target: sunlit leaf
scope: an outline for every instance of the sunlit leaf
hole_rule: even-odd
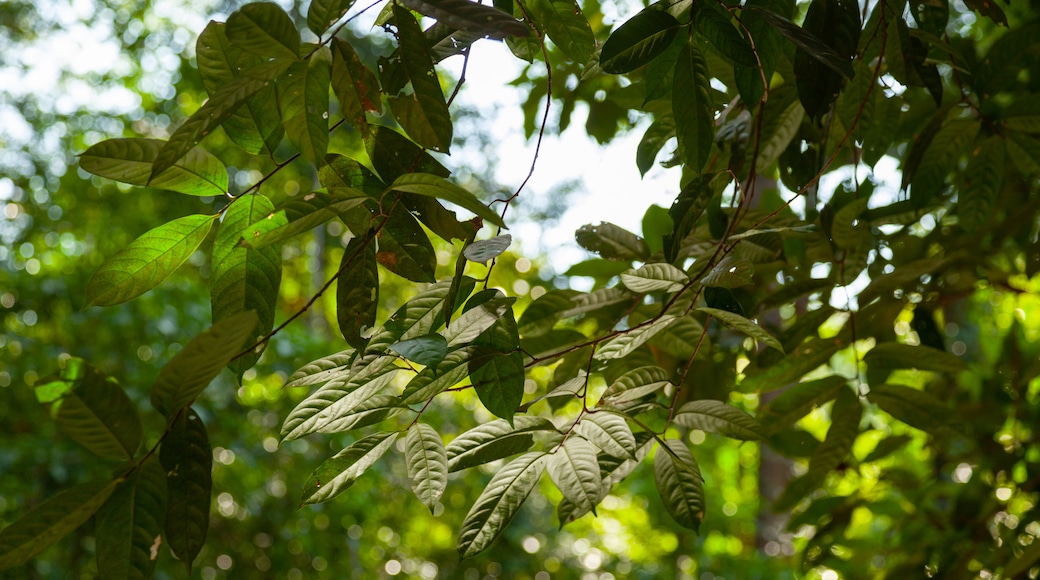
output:
[[[473,341],[505,315],[516,299],[511,297],[503,297],[489,300],[465,311],[462,315],[452,321],[444,332],[444,337],[447,341],[448,347],[455,347],[464,345]]]
[[[228,17],[225,33],[231,42],[242,49],[267,57],[289,59],[298,59],[300,47],[300,35],[288,14],[276,4],[269,2],[248,3]]]
[[[243,232],[241,244],[253,248],[260,248],[281,242],[308,231],[341,215],[345,212],[362,204],[368,197],[362,192],[338,187],[335,193],[314,192],[291,198],[272,212],[252,224]]]
[[[901,385],[890,385],[886,384],[873,386],[867,396],[869,400],[897,419],[916,428],[933,434],[938,433],[945,427],[949,427],[957,419],[948,406],[930,393]]]
[[[537,483],[545,466],[545,454],[540,452],[532,452],[519,457],[499,470],[493,477],[472,507],[461,525],[457,549],[461,558],[471,557],[487,549],[509,524]]]
[[[145,233],[125,248],[107,259],[92,276],[86,287],[86,306],[110,306],[128,301],[156,287],[185,262],[207,237],[214,223],[214,216],[197,214],[175,219]]]
[[[484,240],[477,241],[467,246],[463,251],[464,256],[469,260],[477,263],[484,264],[502,254],[510,245],[512,241],[512,236],[508,234],[503,234]]]
[[[97,513],[95,527],[98,570],[99,575],[110,578],[147,578],[152,576],[162,539],[164,522],[167,512],[167,475],[158,458],[153,455],[145,461],[122,483],[116,489]]]
[[[440,434],[432,427],[424,423],[418,423],[409,430],[406,438],[405,451],[409,479],[416,497],[433,512],[435,507],[447,484],[447,456]]]
[[[449,443],[446,448],[449,471],[453,472],[487,463],[525,451],[533,444],[533,433],[540,431],[557,432],[552,422],[544,418],[532,416],[516,416],[512,426],[505,419],[499,419],[480,425],[461,434]]]
[[[119,385],[82,359],[70,358],[65,363],[65,367],[58,374],[41,379],[33,386],[37,399],[47,410],[48,414],[68,436],[96,455],[109,460],[126,460],[132,458],[142,442],[142,425],[135,405]]]
[[[604,453],[598,453],[597,458],[599,464],[600,474],[605,490],[609,491],[612,487],[629,476],[642,461],[655,444],[655,439],[644,431],[635,435],[636,448],[633,456],[617,457]],[[582,509],[564,497],[558,505],[557,513],[562,526],[581,517],[592,509]]]
[[[836,397],[845,386],[847,381],[844,377],[832,376],[821,379],[796,384],[785,390],[761,409],[758,414],[760,420],[766,427],[768,432],[774,433],[796,422],[813,410]]]
[[[188,342],[161,370],[152,390],[151,401],[155,408],[172,420],[179,409],[190,404],[244,346],[254,330],[258,319],[255,312],[247,311],[220,321]]]
[[[586,414],[576,426],[576,431],[598,447],[604,452],[617,457],[632,457],[636,449],[636,442],[632,432],[624,418],[616,414],[605,412]]]
[[[677,410],[673,419],[675,423],[686,428],[695,429],[716,433],[729,437],[741,440],[763,440],[766,436],[766,431],[755,419],[743,411],[720,401],[706,399],[686,403]]]
[[[397,438],[398,432],[377,432],[356,441],[348,447],[323,463],[307,478],[301,498],[301,505],[313,504],[328,501],[347,489],[392,446]]]
[[[659,332],[674,322],[677,316],[663,316],[657,320],[645,326],[629,330],[603,343],[596,352],[595,357],[601,360],[616,359],[625,357]]]
[[[130,184],[164,189],[197,196],[224,196],[228,190],[228,178],[226,168],[215,156],[199,148],[193,148],[172,166],[150,179],[153,163],[165,142],[155,139],[133,138],[108,139],[90,147],[79,157],[81,169],[100,176]]]
[[[682,526],[697,531],[704,516],[705,503],[704,499],[703,480],[696,462],[686,445],[680,440],[668,440],[663,443],[669,448],[658,448],[654,458],[654,468],[655,482],[660,495],[669,514]]]
[[[683,271],[667,263],[651,263],[621,274],[620,278],[625,287],[634,292],[640,293],[663,292],[676,292],[682,289],[684,285],[688,283],[689,279]]]
[[[571,436],[549,456],[547,467],[550,477],[564,497],[581,509],[586,509],[595,512],[595,507],[603,497],[605,490],[600,474],[595,447],[582,437]]]
[[[174,554],[183,562],[190,572],[193,562],[205,543],[208,531],[211,500],[213,457],[205,427],[201,419],[190,406],[170,424],[169,431],[160,448],[159,459],[167,474],[167,497],[164,539]]]
[[[631,370],[618,377],[603,393],[602,400],[613,404],[634,400],[658,390],[669,384],[669,373],[659,366],[643,366]]]
[[[55,542],[87,521],[107,500],[121,481],[117,479],[110,481],[101,481],[83,484],[64,491],[38,505],[4,528],[0,533],[0,570],[21,566]]]
[[[322,384],[346,374],[350,372],[350,364],[353,360],[357,352],[353,349],[348,349],[308,363],[291,374],[286,381],[284,388],[290,388]]]

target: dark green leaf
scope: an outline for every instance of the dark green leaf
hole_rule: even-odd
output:
[[[213,323],[218,322],[248,310],[256,311],[258,320],[252,336],[264,336],[273,329],[275,309],[282,272],[280,247],[272,245],[259,249],[240,247],[239,243],[249,226],[270,214],[274,209],[273,204],[264,196],[258,193],[238,200],[229,207],[218,229],[211,256],[210,292]],[[266,344],[248,354],[231,362],[230,369],[239,376],[256,363]]]
[[[191,404],[202,391],[246,344],[247,340],[252,341],[258,319],[255,312],[247,311],[220,321],[188,342],[162,369],[152,390],[151,401],[155,408],[172,420],[181,408]]]
[[[539,452],[532,452],[519,457],[499,470],[493,477],[472,507],[461,525],[457,549],[461,558],[472,557],[487,549],[509,524],[539,480],[545,465],[546,454]]]
[[[354,0],[311,0],[307,15],[307,24],[308,28],[320,37],[352,7]]]
[[[350,345],[361,350],[367,341],[363,336],[375,325],[377,312],[379,289],[378,264],[376,260],[376,250],[374,241],[361,237],[354,237],[347,244],[341,262],[337,284],[336,307],[336,315],[341,334]]]
[[[972,151],[964,177],[964,186],[959,190],[957,212],[959,225],[969,232],[974,232],[992,218],[993,209],[1002,186],[1005,169],[1005,139],[997,134],[978,143]]]
[[[890,385],[886,384],[872,387],[868,395],[869,400],[897,419],[911,426],[929,433],[935,434],[950,426],[956,416],[946,404],[927,392],[900,385]]]
[[[714,141],[714,112],[711,100],[710,78],[704,58],[699,48],[691,43],[686,43],[676,61],[673,81],[672,100],[672,110],[675,123],[679,154],[689,170],[699,174],[707,161]]]
[[[331,86],[339,102],[344,119],[364,135],[368,135],[368,124],[365,114],[367,110],[382,114],[382,104],[378,80],[374,73],[363,64],[352,46],[342,39],[332,38],[332,53]]]
[[[809,470],[813,477],[818,481],[837,468],[851,452],[854,443],[859,433],[859,426],[863,411],[863,407],[858,398],[850,389],[843,389],[838,395],[831,408],[831,423],[825,439],[817,448],[811,457]]]
[[[438,334],[429,334],[429,335],[413,338],[393,344],[389,348],[411,361],[426,366],[435,366],[445,359],[448,344],[444,337]]]
[[[545,418],[522,415],[514,417],[513,427],[505,419],[497,419],[464,432],[449,443],[446,448],[449,471],[453,472],[488,463],[527,450],[533,443],[533,433],[540,431],[557,432],[552,422]]]
[[[156,139],[126,138],[103,141],[87,149],[80,157],[80,165],[85,171],[120,182],[169,190],[196,196],[224,196],[228,190],[228,176],[224,165],[215,157],[202,149],[194,148],[172,166],[149,180],[152,170],[153,162],[165,142]]]
[[[749,260],[726,256],[715,265],[710,272],[701,279],[701,284],[708,287],[725,288],[738,288],[752,284],[754,272],[754,266]]]
[[[534,0],[526,5],[534,18],[543,28],[544,33],[558,46],[563,53],[573,61],[584,64],[588,62],[595,47],[595,39],[591,28],[579,6],[574,0]]]
[[[189,407],[171,423],[169,432],[162,443],[159,455],[160,461],[167,474],[167,499],[164,537],[172,552],[184,563],[190,573],[193,562],[204,545],[208,531],[212,483],[212,466],[213,458],[205,426],[195,411]]]
[[[153,455],[143,463],[120,484],[97,513],[95,531],[98,568],[99,576],[107,578],[151,578],[163,539],[162,535],[165,517],[167,513],[167,475],[157,458]]]
[[[674,422],[683,427],[716,433],[729,437],[741,440],[763,440],[766,436],[766,431],[757,421],[745,412],[732,406],[716,400],[699,400],[687,403],[680,407],[673,418]]]
[[[396,342],[432,333],[444,322],[443,301],[451,285],[450,281],[444,280],[429,287],[399,308],[383,325],[370,340],[366,353],[383,353],[388,346]],[[469,278],[465,278],[459,295],[469,295],[475,282]]]
[[[481,202],[474,194],[463,188],[454,184],[439,176],[422,173],[408,173],[397,178],[390,187],[391,190],[413,193],[424,196],[438,198],[457,205],[472,212],[487,221],[500,227],[506,227],[500,215]]]
[[[749,374],[748,378],[738,385],[738,389],[742,392],[767,392],[780,389],[797,380],[807,373],[825,363],[839,350],[846,345],[838,338],[830,339],[816,339],[807,341],[790,353],[779,362],[755,374]]]
[[[301,505],[313,504],[330,500],[347,489],[392,446],[397,438],[398,432],[379,432],[367,436],[355,442],[345,449],[321,464],[307,479],[301,498]]]
[[[760,326],[754,322],[738,314],[715,308],[699,307],[697,311],[704,312],[715,318],[725,325],[739,331],[771,348],[775,349],[781,353],[784,353],[784,349],[779,341]]]
[[[226,26],[226,33],[229,40],[238,47],[265,57],[287,59],[298,59],[300,48],[300,35],[288,14],[277,5],[271,2],[257,2],[248,4],[229,16]]]
[[[946,373],[956,373],[967,369],[966,363],[959,357],[950,353],[923,345],[915,346],[893,342],[884,342],[877,345],[864,356],[864,362],[870,365],[888,369],[913,369]]]
[[[814,409],[835,398],[846,385],[847,379],[840,376],[831,376],[822,379],[796,384],[787,389],[761,409],[759,413],[759,420],[765,425],[770,433],[774,433],[795,423]]]
[[[378,262],[392,272],[406,279],[416,282],[435,282],[436,254],[428,237],[414,217],[403,207],[397,206],[391,211],[378,235],[379,243],[376,258]]]
[[[701,33],[722,55],[731,60],[737,65],[753,68],[758,68],[758,60],[751,46],[745,37],[733,26],[730,15],[717,4],[712,2],[697,5],[695,9],[695,22]]]
[[[646,259],[649,255],[649,249],[644,240],[632,233],[608,222],[602,222],[598,225],[584,225],[576,231],[576,239],[579,245],[591,252],[598,253],[601,257],[612,260],[624,260],[629,261]]]
[[[645,9],[631,18],[613,31],[601,50],[599,61],[603,71],[614,74],[618,74],[630,72],[648,63],[667,50],[682,24],[667,12],[655,9]]]
[[[331,52],[326,48],[320,48],[305,62],[294,62],[278,81],[279,100],[285,131],[290,140],[300,151],[304,158],[317,166],[321,163],[327,151],[329,135],[329,93],[331,69]]]
[[[197,214],[176,219],[151,230],[138,238],[125,248],[106,260],[92,276],[86,287],[86,306],[109,306],[126,302],[156,287],[186,261],[208,236],[216,216]]]
[[[821,51],[818,46],[804,46],[796,42],[799,47],[795,54],[794,69],[799,98],[807,114],[814,119],[821,117],[829,108],[837,96],[844,76],[852,78],[854,71],[850,63],[856,52],[860,31],[859,3],[855,0],[813,0],[808,9],[803,27],[803,33],[818,38],[830,51]],[[837,63],[832,61],[834,57],[838,59]]]
[[[486,6],[465,0],[402,0],[402,4],[420,13],[433,18],[452,28],[472,33],[481,37],[500,39],[510,36],[527,37],[530,33],[528,26],[518,21],[509,14],[495,7]]]
[[[243,232],[241,244],[253,248],[261,248],[284,241],[323,224],[364,203],[368,198],[363,192],[344,188],[336,188],[334,193],[314,192],[290,198],[272,213],[253,223]]]
[[[664,442],[667,448],[662,447],[657,450],[654,460],[655,483],[666,508],[670,515],[682,526],[697,531],[704,516],[705,503],[704,499],[703,480],[696,462],[686,445],[680,440],[669,440]]]
[[[480,318],[485,320],[489,313],[504,311],[493,323],[488,330],[473,340],[474,345],[485,348],[493,354],[490,360],[479,359],[480,368],[474,368],[476,363],[471,363],[471,380],[481,402],[489,412],[512,423],[513,416],[523,399],[525,377],[523,356],[519,351],[519,332],[511,306],[513,301],[501,302],[501,293],[495,290],[487,290],[475,295],[467,305],[467,310],[458,320],[463,320],[474,310],[480,312]]]
[[[772,11],[756,6],[748,6],[747,11],[754,13],[766,21],[800,49],[832,70],[848,78],[852,78],[856,74],[847,58],[843,58],[832,48],[811,32],[796,25],[786,18]]]
[[[406,96],[391,96],[390,106],[405,132],[423,147],[446,153],[450,148],[453,130],[452,122],[436,72],[419,24],[408,10],[395,4],[394,9],[400,47],[401,61],[413,88],[413,94]]]

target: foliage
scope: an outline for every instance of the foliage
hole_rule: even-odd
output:
[[[479,556],[510,528],[535,490],[556,501],[561,527],[656,487],[657,505],[682,528],[706,534],[700,547],[712,554],[711,538],[735,537],[738,549],[801,555],[774,567],[894,577],[1020,574],[1037,568],[1039,450],[1033,432],[1040,394],[1040,259],[1040,153],[1037,79],[1028,73],[1039,55],[1036,16],[971,1],[965,13],[950,2],[749,0],[745,2],[655,2],[608,31],[599,2],[516,0],[485,6],[459,0],[386,2],[377,20],[390,40],[349,35],[352,3],[314,0],[305,13],[291,15],[274,3],[250,3],[201,31],[195,51],[205,100],[166,136],[157,130],[95,142],[79,156],[81,170],[125,184],[187,194],[195,203],[169,203],[159,224],[105,254],[93,277],[73,289],[86,307],[117,305],[154,291],[202,249],[211,295],[212,325],[189,340],[159,369],[145,414],[141,399],[82,357],[64,357],[59,372],[33,381],[32,391],[59,429],[98,458],[84,478],[0,530],[0,567],[17,568],[93,517],[97,573],[104,577],[149,576],[166,547],[189,571],[208,541],[214,455],[207,388],[227,366],[246,389],[271,389],[252,367],[270,363],[269,343],[317,305],[329,303],[343,340],[287,377],[284,387],[296,406],[281,418],[280,436],[289,453],[303,437],[339,447],[305,478],[298,506],[326,502],[355,487],[379,462],[398,464],[381,477],[407,484],[435,516],[446,489],[466,470],[488,480],[458,524],[455,549],[462,559]],[[453,177],[432,152],[448,153],[456,137],[451,108],[463,81],[447,92],[437,66],[448,57],[468,58],[484,37],[503,40],[526,67],[518,82],[533,86],[525,112],[541,137],[552,106],[562,101],[561,129],[580,100],[588,108],[587,133],[606,143],[632,115],[651,119],[635,158],[644,174],[665,151],[662,164],[683,170],[671,208],[649,208],[641,236],[606,222],[582,227],[575,239],[598,257],[574,267],[593,287],[508,296],[495,283],[512,256],[506,218],[524,186],[490,201]],[[789,516],[779,530],[721,534],[736,511],[725,487],[750,453],[759,466],[780,462],[782,475],[758,478],[759,509]],[[339,222],[344,244],[337,265],[312,269],[292,251]],[[903,181],[895,192],[877,167],[897,157]],[[298,289],[310,273],[327,276],[309,297]],[[280,181],[289,172],[315,186],[296,192]],[[462,221],[442,201],[475,215]],[[278,304],[289,313],[275,326]]]

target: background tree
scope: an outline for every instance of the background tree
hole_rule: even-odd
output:
[[[423,576],[615,573],[622,576],[695,574],[959,576],[1035,574],[1037,450],[1033,435],[1038,391],[1038,128],[1036,20],[1027,7],[974,2],[663,2],[640,8],[556,1],[387,3],[366,8],[332,0],[286,10],[271,3],[246,4],[195,30],[195,70],[177,56],[192,37],[149,11],[113,4],[95,15],[112,26],[135,64],[121,77],[88,69],[88,80],[141,105],[91,111],[10,91],[7,113],[25,128],[5,163],[4,288],[5,428],[0,565],[40,576],[181,575],[182,564],[206,577],[322,572]],[[502,39],[522,62],[529,138],[567,128],[575,111],[587,110],[586,133],[608,144],[635,119],[652,118],[634,157],[643,173],[659,161],[683,169],[671,208],[649,207],[640,236],[604,222],[579,229],[576,241],[597,256],[567,271],[593,285],[585,292],[538,278],[537,257],[511,255],[504,227],[525,185],[495,186],[473,169],[449,172],[439,154],[460,147],[454,102],[464,83],[440,78],[441,60],[468,58],[487,38]],[[17,2],[4,7],[8,44],[32,43],[69,23]],[[349,22],[377,7],[383,31],[352,32]],[[898,158],[900,186],[878,168]],[[616,26],[603,25],[605,11],[633,14]],[[820,187],[830,175],[844,176],[835,189]],[[80,171],[64,172],[75,151]],[[148,67],[164,57],[180,67]]]

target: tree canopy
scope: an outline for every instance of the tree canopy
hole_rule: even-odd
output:
[[[0,7],[4,48],[21,48],[21,62],[2,71],[25,82],[50,34],[65,29],[109,30],[120,56],[108,71],[84,61],[57,76],[69,99],[46,102],[31,90],[3,89],[2,174],[0,386],[0,568],[35,577],[290,577],[587,577],[1035,577],[1040,571],[1040,449],[1033,429],[1040,419],[1040,21],[1031,7],[980,0],[663,0],[649,4],[584,0],[389,0],[362,6],[347,0],[216,5],[213,20],[179,20],[178,8],[105,0],[90,14],[47,16],[45,7],[19,1]],[[497,41],[508,47],[522,101],[526,137],[536,143],[584,118],[584,133],[609,148],[635,129],[643,132],[631,160],[644,176],[660,166],[677,168],[670,208],[648,205],[637,233],[590,216],[574,237],[589,257],[557,273],[508,229],[522,220],[527,181],[497,184],[489,169],[447,157],[472,142],[493,146],[485,120],[458,105],[470,56]],[[108,104],[75,104],[88,86]],[[589,160],[572,159],[573,173],[589,170]]]

